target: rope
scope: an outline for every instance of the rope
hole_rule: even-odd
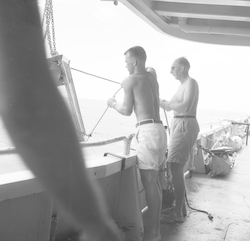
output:
[[[87,134],[88,137],[87,142],[90,136],[91,138],[92,136],[92,135],[97,126],[105,114],[109,108],[109,106],[107,106],[107,107],[99,119],[94,127],[90,133],[91,134]],[[114,98],[115,96],[122,88],[121,86],[115,93],[113,96]]]
[[[89,134],[85,134],[88,136],[88,139],[85,141],[88,141],[89,137],[93,137],[92,136],[92,135],[97,126],[107,111],[109,107],[107,107],[101,116],[92,130]]]
[[[70,67],[72,68],[69,69],[71,69],[78,72],[94,77],[108,81],[113,83],[118,84],[121,86],[115,93],[113,96],[114,98],[115,96],[123,87],[122,87],[120,82],[115,81],[99,76],[89,73],[86,72],[75,68]],[[90,140],[89,139],[90,136],[91,138],[94,131],[107,111],[110,108],[108,107],[107,107],[95,125],[92,130],[89,134],[84,134],[89,137],[88,138],[86,141]]]
[[[167,125],[168,133],[170,138],[170,129],[168,120],[167,116],[166,111],[167,110],[163,109],[166,121]]]
[[[121,83],[115,81],[105,78],[92,74],[85,72],[81,70],[77,69],[71,67],[71,69],[85,74],[88,75],[92,76],[93,77],[99,78],[107,81],[121,85]]]

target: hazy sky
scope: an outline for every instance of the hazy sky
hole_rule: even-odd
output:
[[[160,97],[167,100],[174,94],[179,84],[170,73],[170,67],[174,59],[181,56],[187,57],[191,63],[190,76],[194,78],[198,81],[200,88],[200,95],[199,108],[229,110],[250,113],[249,100],[249,91],[250,87],[248,74],[249,70],[249,61],[247,57],[250,55],[250,47],[234,47],[204,44],[186,41],[162,34],[144,22],[121,3],[115,6],[112,1],[88,0],[53,0],[55,24],[56,42],[58,52],[71,61],[71,67],[116,81],[121,82],[128,74],[125,68],[124,53],[128,48],[137,45],[144,47],[148,55],[147,65],[155,68],[157,72],[160,89]],[[79,97],[99,99],[108,99],[119,89],[119,85],[111,83],[72,71],[74,81],[77,91]],[[39,0],[41,12],[43,11],[45,0]],[[122,92],[118,94],[118,99],[123,97]]]

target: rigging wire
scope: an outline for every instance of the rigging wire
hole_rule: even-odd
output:
[[[109,106],[107,106],[107,107],[99,119],[94,127],[90,133],[91,134],[85,134],[87,137],[88,135],[88,139],[86,140],[87,142],[90,136],[91,138],[92,136],[92,135],[97,126],[105,114],[109,108]],[[121,86],[115,93],[113,96],[114,98],[115,96],[115,95],[124,87]]]
[[[118,84],[121,86],[115,93],[113,96],[114,98],[118,92],[123,88],[122,84],[119,82],[115,81],[99,76],[83,71],[75,68],[70,67],[72,68],[69,69],[71,69],[78,72],[94,77],[108,81],[113,83]],[[97,126],[100,122],[103,117],[106,113],[109,108],[110,107],[107,107],[95,125],[92,130],[89,134],[84,134],[88,137],[86,141],[88,141],[91,136],[92,138],[92,135]]]
[[[81,70],[77,69],[71,67],[72,70],[77,71],[83,73],[87,75],[89,75],[93,77],[99,78],[107,81],[121,85],[121,83],[116,81],[115,81],[105,78],[92,74],[85,72]]]

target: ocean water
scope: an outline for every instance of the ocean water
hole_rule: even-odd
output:
[[[106,101],[102,100],[82,99],[78,99],[85,128],[85,133],[92,136],[90,137],[86,137],[86,141],[97,141],[109,139],[121,136],[127,136],[135,132],[135,127],[136,119],[134,114],[128,117],[121,115],[111,108],[107,108]],[[197,116],[198,121],[201,129],[206,129],[221,122],[224,119],[232,119],[244,116],[244,114],[235,112],[216,110],[198,109]],[[13,145],[6,131],[2,120],[0,120],[0,148],[12,147]],[[169,125],[173,117],[173,112],[167,112],[167,118]],[[165,115],[162,109],[160,113],[164,125],[167,125]]]
[[[111,108],[108,109],[102,118],[101,117],[105,111],[107,107],[106,102],[102,100],[80,99],[79,102],[81,109],[82,114],[85,125],[86,133],[90,133],[99,120],[100,120],[99,124],[96,127],[91,137],[93,140],[101,138],[110,138],[118,136],[128,135],[134,132],[135,130],[136,119],[134,114],[128,117],[127,116],[123,116]],[[247,114],[237,112],[216,110],[198,109],[197,114],[197,119],[200,125],[200,129],[206,129],[218,124],[225,119],[232,119],[241,117]],[[162,109],[160,111],[161,119],[166,126],[168,120],[169,126],[173,118],[173,112],[167,112],[167,121],[164,113]]]

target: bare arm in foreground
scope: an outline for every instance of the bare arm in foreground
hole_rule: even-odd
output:
[[[99,189],[94,188],[87,174],[82,154],[71,118],[61,97],[53,83],[47,66],[40,20],[36,0],[0,0],[0,92],[1,98],[0,109],[3,120],[7,130],[20,155],[35,175],[57,200],[69,215],[77,228],[86,232],[90,240],[97,241],[104,240],[115,241],[120,240],[117,236],[113,222],[108,213],[104,198]]]

